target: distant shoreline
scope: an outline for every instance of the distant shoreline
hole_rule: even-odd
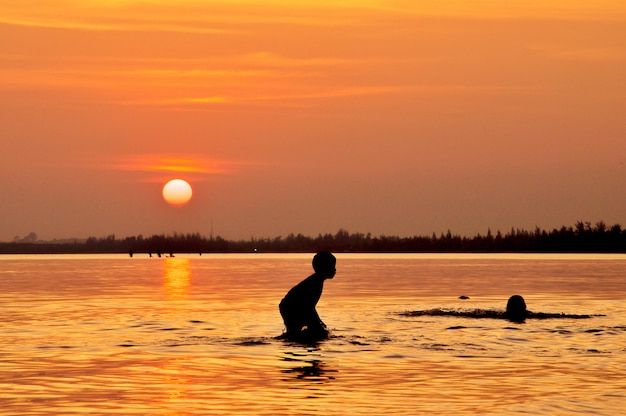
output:
[[[489,230],[483,235],[464,237],[449,232],[438,235],[405,237],[351,233],[341,228],[336,234],[320,234],[316,237],[292,234],[271,238],[252,238],[248,240],[227,240],[221,237],[205,237],[199,234],[154,235],[150,237],[135,236],[118,239],[113,235],[102,238],[73,239],[46,241],[37,241],[33,232],[26,241],[16,237],[15,241],[0,243],[0,254],[90,254],[141,253],[166,256],[172,253],[308,253],[324,250],[336,252],[369,253],[598,253],[626,253],[626,231],[618,224],[609,227],[601,221],[593,225],[589,222],[578,222],[573,226],[547,231],[537,228],[532,231],[513,229],[505,235],[499,231],[494,234]]]

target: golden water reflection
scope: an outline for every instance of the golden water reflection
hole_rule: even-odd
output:
[[[168,301],[169,300],[186,300],[189,294],[189,290],[191,283],[191,278],[190,259],[178,258],[169,257],[164,259],[164,269],[163,286],[166,291]]]
[[[301,272],[294,265],[307,259],[287,257],[281,260],[190,258],[181,258],[76,260],[0,261],[0,315],[3,323],[0,345],[0,388],[2,394],[0,415],[17,414],[31,415],[108,414],[177,416],[188,415],[297,415],[326,416],[383,414],[389,416],[409,414],[471,416],[478,414],[623,414],[626,386],[623,371],[626,366],[626,320],[624,276],[626,261],[467,260],[441,260],[347,259],[341,264],[346,276],[327,286],[318,310],[334,330],[334,336],[312,347],[273,338],[283,329],[277,303]],[[496,319],[474,320],[458,316],[401,316],[402,311],[443,308],[502,310],[513,290],[523,294],[533,311],[596,314],[606,315],[589,319],[530,320],[518,326]],[[470,294],[470,299],[458,300],[459,294]]]
[[[283,381],[288,383],[290,389],[306,391],[306,397],[311,398],[320,398],[326,395],[323,387],[335,379],[337,371],[329,366],[322,358],[320,351],[309,349],[307,352],[289,351],[284,352],[282,359],[283,363],[281,372],[284,374]]]

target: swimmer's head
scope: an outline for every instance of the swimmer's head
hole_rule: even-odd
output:
[[[317,253],[314,257],[312,261],[313,268],[317,274],[323,275],[326,278],[332,279],[336,272],[336,259],[334,255],[327,251],[322,251]]]
[[[506,315],[508,319],[514,322],[524,322],[526,318],[527,314],[526,304],[524,298],[519,295],[512,295],[508,300],[506,308]]]

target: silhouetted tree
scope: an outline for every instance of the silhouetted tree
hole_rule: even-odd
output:
[[[399,237],[383,235],[376,237],[368,233],[350,233],[343,228],[334,234],[319,234],[314,239],[300,233],[270,238],[251,238],[246,241],[229,241],[219,236],[207,238],[198,233],[144,236],[132,236],[119,240],[113,233],[103,238],[90,237],[81,243],[76,241],[60,243],[38,241],[35,232],[24,238],[15,237],[12,243],[0,243],[0,253],[107,253],[111,252],[128,253],[131,249],[135,253],[162,252],[171,253],[224,252],[252,252],[256,250],[268,252],[315,252],[321,250],[367,252],[626,252],[626,232],[619,223],[609,227],[602,221],[595,223],[578,221],[574,227],[562,227],[549,232],[536,227],[532,232],[513,228],[504,235],[498,230],[494,238],[490,228],[485,235],[478,234],[473,237],[463,237],[448,230],[439,236],[433,232],[430,237],[422,236]]]

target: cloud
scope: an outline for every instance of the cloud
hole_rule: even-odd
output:
[[[224,105],[277,105],[281,106],[288,105],[297,105],[301,106],[304,102],[311,102],[327,99],[379,95],[405,91],[405,87],[387,86],[356,86],[347,88],[319,90],[313,91],[304,91],[297,93],[254,94],[235,96],[204,96],[171,98],[137,101],[125,101],[120,104],[132,106],[146,106],[178,108],[180,109],[205,108],[209,106]]]
[[[107,169],[153,173],[178,173],[193,174],[201,176],[208,175],[226,175],[235,173],[246,163],[241,161],[201,158],[196,156],[182,155],[177,156],[158,154],[142,154],[121,157],[118,161],[104,165]]]
[[[588,48],[586,49],[568,50],[555,53],[555,57],[562,59],[569,60],[600,62],[617,62],[626,60],[626,51],[618,48]]]
[[[542,44],[531,44],[526,47],[531,51],[537,53],[547,58],[565,61],[592,62],[604,62],[608,63],[615,62],[622,62],[626,60],[626,50],[620,47],[604,46],[605,47],[592,45],[586,47],[583,45],[577,45],[574,47],[570,44],[544,43]]]
[[[262,4],[252,1],[228,1],[200,2],[193,0],[154,0],[147,2],[132,0],[114,0],[100,1],[78,0],[58,0],[50,4],[36,0],[22,0],[5,5],[0,3],[0,23],[21,26],[89,31],[168,32],[195,34],[209,34],[224,35],[250,32],[249,25],[268,25],[345,26],[357,24],[358,18],[345,13],[334,13],[341,10],[370,10],[371,6],[358,3],[332,4],[320,4],[316,2],[300,2],[266,1]]]
[[[578,2],[551,0],[540,2],[529,2],[525,0],[511,0],[504,2],[481,0],[470,2],[463,0],[420,0],[348,0],[331,2],[306,0],[296,2],[284,0],[228,0],[205,2],[194,0],[153,0],[146,2],[135,0],[56,0],[52,2],[43,2],[39,0],[21,0],[0,4],[0,23],[33,27],[91,31],[153,32],[220,35],[234,35],[249,34],[275,26],[350,27],[378,25],[385,19],[410,18],[515,19],[568,20],[592,20],[597,19],[626,20],[626,3],[618,0],[592,0]]]
[[[242,64],[250,64],[262,67],[271,67],[275,66],[284,67],[311,67],[318,66],[326,67],[340,65],[361,63],[353,59],[317,57],[297,58],[284,56],[268,52],[262,51],[260,52],[250,53],[239,58]]]
[[[506,1],[480,0],[469,2],[465,0],[422,0],[418,2],[411,0],[398,0],[389,2],[377,2],[380,8],[389,11],[394,11],[399,14],[416,16],[457,17],[467,19],[493,19],[502,20],[521,19],[556,20],[593,20],[599,18],[611,20],[624,20],[626,16],[626,3],[618,0],[593,0],[576,2],[559,0],[551,0],[536,2],[525,0],[510,0]]]
[[[299,92],[286,93],[277,91],[273,94],[268,94],[220,96],[204,96],[157,99],[149,101],[127,101],[122,104],[133,106],[167,107],[171,109],[195,109],[199,110],[221,105],[278,106],[298,106],[315,105],[318,101],[356,97],[369,97],[387,95],[413,95],[417,94],[431,96],[443,96],[465,94],[516,94],[528,92],[528,88],[520,86],[477,85],[457,85],[443,84],[441,85],[397,85],[359,86],[340,88],[333,88],[310,90],[303,90]]]

